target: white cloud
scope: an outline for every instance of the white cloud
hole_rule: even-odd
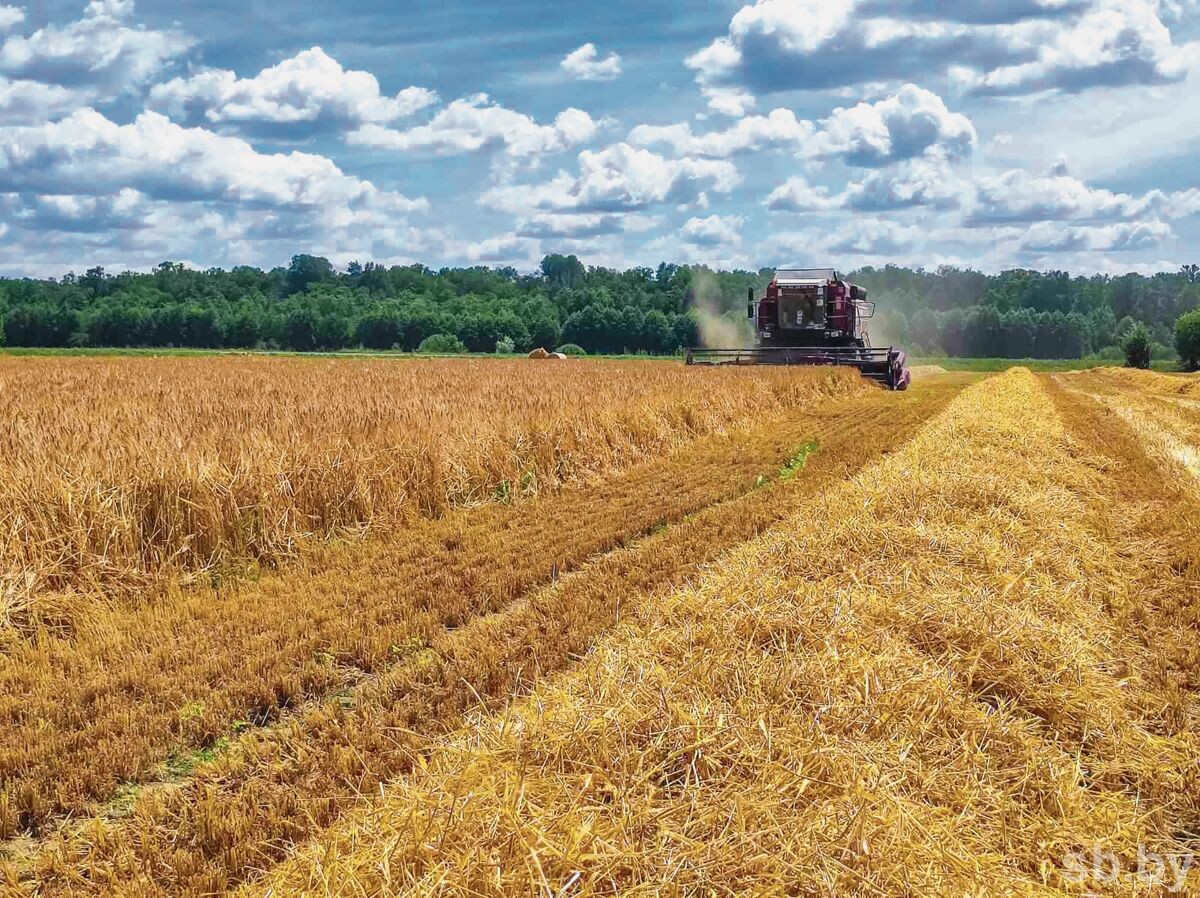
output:
[[[852,164],[873,166],[918,156],[935,147],[949,159],[964,158],[972,153],[978,141],[976,130],[968,116],[951,112],[937,94],[912,84],[906,84],[894,95],[874,103],[862,102],[853,107],[838,109],[822,123],[817,149],[820,155],[834,155],[843,157]]]
[[[833,228],[807,228],[801,231],[776,233],[767,240],[766,250],[782,264],[815,265],[851,257],[861,264],[876,262],[897,261],[898,257],[911,256],[927,242],[927,233],[918,227],[900,225],[890,221],[866,217],[843,223]]]
[[[729,247],[741,243],[741,228],[745,220],[739,216],[723,217],[716,214],[703,218],[693,217],[686,222],[680,232],[681,240],[685,243],[702,247]]]
[[[413,228],[392,212],[344,207],[329,209],[263,208],[157,200],[131,188],[102,196],[0,194],[0,217],[13,225],[0,249],[0,267],[33,275],[57,275],[80,266],[80,258],[113,270],[148,269],[165,259],[194,260],[199,266],[256,264],[270,268],[303,247],[343,264],[357,257],[403,265],[440,254],[447,241],[444,232],[427,227]]]
[[[1160,84],[1183,80],[1190,66],[1200,60],[1200,42],[1176,46],[1166,25],[1162,22],[1158,3],[1153,0],[1100,0],[1095,7],[1067,27],[1056,28],[1038,47],[1035,58],[1015,64],[1003,65],[989,71],[967,70],[961,78],[972,92],[987,94],[1022,94],[1046,90],[1074,92],[1092,87],[1132,84]]]
[[[888,221],[876,219],[860,219],[839,226],[826,241],[827,252],[843,255],[866,256],[890,256],[911,251],[923,241],[925,234],[920,228],[913,226],[904,226]]]
[[[771,192],[766,203],[771,210],[800,212],[811,211],[829,211],[844,208],[846,201],[845,194],[831,195],[827,188],[810,184],[806,179],[800,176],[791,178]]]
[[[511,235],[504,235],[464,244],[458,252],[465,261],[473,263],[488,263],[495,264],[508,263],[525,264],[531,267],[540,250],[536,241]]]
[[[209,70],[154,86],[148,105],[185,124],[229,125],[250,131],[308,134],[318,130],[341,130],[355,128],[368,123],[388,123],[413,114],[437,102],[437,93],[422,87],[407,87],[392,98],[382,95],[376,76],[364,71],[347,70],[317,46],[263,70],[254,77],[239,79],[232,70]]]
[[[131,187],[153,198],[177,201],[210,201],[260,207],[320,208],[328,215],[371,210],[401,213],[424,209],[427,203],[377,189],[370,183],[345,174],[328,158],[305,153],[261,154],[241,139],[216,135],[201,129],[180,127],[156,112],[141,113],[130,125],[116,125],[95,110],[79,110],[58,123],[10,128],[0,133],[0,192],[100,196]]]
[[[21,229],[38,232],[60,232],[82,234],[102,234],[160,226],[164,223],[161,213],[167,204],[156,204],[139,191],[127,188],[102,196],[13,194],[0,194],[0,207],[4,217]]]
[[[542,239],[584,239],[614,234],[643,232],[659,225],[661,220],[654,216],[631,213],[540,213],[518,221],[515,230],[518,236]]]
[[[888,169],[873,172],[860,181],[851,182],[842,193],[832,196],[827,189],[813,186],[800,176],[790,178],[768,196],[767,205],[771,210],[800,212],[842,209],[875,212],[888,211],[925,206],[939,208],[955,208],[969,202],[971,197],[970,185],[955,175],[943,159],[932,157],[911,160]]]
[[[873,0],[758,0],[733,15],[727,34],[686,59],[706,96],[731,89],[756,95],[795,89],[832,89],[851,85],[939,75],[950,71],[972,90],[982,93],[1022,94],[1050,90],[1073,92],[1097,86],[1168,83],[1181,80],[1198,55],[1197,44],[1174,45],[1157,0],[1070,0],[1066,3],[1007,0],[975,4],[915,0],[898,6]],[[918,18],[901,18],[916,11]]]
[[[996,176],[979,178],[975,186],[975,201],[967,219],[970,224],[994,224],[1073,220],[1115,221],[1138,218],[1150,211],[1161,201],[1163,195],[1154,193],[1139,197],[1091,187],[1066,173],[1059,165],[1048,174],[1038,177],[1024,170],[1012,170]]]
[[[620,143],[598,151],[584,151],[579,156],[579,173],[576,177],[562,171],[550,181],[539,184],[518,184],[495,187],[482,194],[481,202],[494,208],[529,216],[539,212],[624,212],[641,210],[659,203],[694,202],[705,188],[720,193],[729,193],[741,181],[736,169],[729,161],[690,158],[669,159],[647,150]]]
[[[621,56],[614,52],[604,59],[600,59],[595,44],[588,42],[567,55],[560,64],[565,71],[574,77],[582,80],[599,81],[606,81],[615,79],[622,73]]]
[[[26,80],[10,80],[0,76],[0,121],[9,126],[45,121],[49,118],[56,118],[82,105],[87,100],[80,92],[59,86]]]
[[[87,91],[91,97],[111,97],[153,79],[171,62],[192,46],[193,40],[178,31],[159,31],[131,25],[126,21],[133,11],[133,0],[95,0],[87,6],[82,18],[62,26],[49,25],[28,35],[10,35],[0,43],[0,75]]]
[[[758,104],[753,94],[739,88],[705,86],[703,92],[711,109],[715,112],[732,117],[740,117],[746,115]]]
[[[0,30],[5,30],[25,20],[25,13],[23,9],[19,7],[7,5],[0,5]]]
[[[963,223],[969,227],[993,227],[1048,222],[1100,223],[1143,220],[1152,217],[1179,218],[1200,213],[1200,188],[1170,193],[1154,190],[1138,197],[1091,186],[1069,175],[1065,159],[1057,160],[1046,175],[1037,176],[1019,168],[971,179],[958,172],[943,159],[936,156],[915,159],[873,172],[861,180],[850,182],[841,193],[833,193],[798,176],[790,178],[768,195],[767,206],[774,211],[817,212],[846,209],[864,212],[892,211],[920,207],[964,210]]]
[[[696,135],[688,123],[663,126],[640,125],[631,130],[628,142],[640,146],[670,145],[677,154],[726,157],[739,153],[778,148],[788,149],[805,158],[840,158],[850,164],[873,167],[935,151],[944,158],[957,159],[971,155],[978,141],[976,130],[967,116],[951,112],[937,94],[908,83],[891,96],[873,103],[865,102],[849,108],[838,108],[828,117],[816,123],[799,119],[790,109],[776,109],[768,115],[743,117],[726,129]]]
[[[665,145],[672,147],[676,154],[715,157],[727,157],[739,153],[775,148],[799,149],[814,134],[815,128],[811,122],[799,120],[791,110],[780,108],[764,116],[743,117],[728,129],[696,135],[687,123],[663,126],[639,125],[630,132],[628,140],[631,144],[642,147]]]
[[[532,157],[566,150],[590,141],[596,135],[599,125],[585,112],[571,107],[559,113],[553,124],[542,125],[525,115],[491,102],[485,93],[457,100],[438,112],[429,123],[406,130],[389,129],[375,124],[368,124],[347,135],[347,141],[351,144],[405,152],[416,151],[442,155],[457,155],[493,149],[502,150],[512,157]]]
[[[910,160],[892,168],[873,172],[865,178],[848,186],[845,203],[849,208],[861,211],[885,211],[925,206],[943,209],[957,208],[970,200],[970,187],[943,160],[934,157]]]
[[[1019,244],[1019,251],[1045,253],[1090,251],[1095,252],[1115,252],[1147,249],[1156,246],[1173,236],[1172,227],[1156,219],[1142,222],[1119,223],[1099,226],[1084,226],[1064,224],[1059,222],[1039,222],[1032,225],[1022,234]]]

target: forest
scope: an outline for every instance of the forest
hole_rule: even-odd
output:
[[[53,279],[0,279],[0,336],[9,347],[170,347],[328,351],[350,349],[509,352],[574,344],[589,353],[669,354],[700,341],[702,333],[721,333],[723,339],[747,340],[746,287],[764,288],[772,270],[719,272],[703,267],[667,264],[621,271],[586,265],[575,256],[547,255],[534,274],[507,268],[442,268],[351,263],[342,271],[321,256],[296,255],[287,267],[198,270],[166,261],[149,273],[110,273],[99,267]],[[1148,330],[1156,358],[1173,358],[1174,325],[1182,314],[1200,307],[1200,266],[1189,265],[1170,273],[1078,276],[1060,271],[1009,270],[993,275],[948,266],[929,271],[891,265],[852,271],[843,276],[868,289],[879,310],[869,326],[874,343],[902,345],[915,355],[1027,358],[1119,357],[1121,341],[1140,323]]]

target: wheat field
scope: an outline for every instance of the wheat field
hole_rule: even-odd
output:
[[[1164,671],[1140,619],[1151,597],[1139,590],[1153,560],[1118,559],[1100,500],[1104,474],[1076,455],[1049,393],[1025,370],[971,388],[898,454],[849,480],[820,506],[729,555],[698,584],[642,609],[568,676],[543,685],[503,714],[479,719],[436,747],[414,772],[394,782],[373,807],[319,839],[247,895],[411,895],[616,894],[1059,895],[1073,892],[1064,860],[1099,844],[1129,872],[1092,893],[1131,895],[1138,845],[1164,856],[1185,853],[1200,813],[1200,749],[1189,695]]]
[[[0,627],[58,623],[73,594],[143,592],[164,574],[177,575],[241,564],[275,565],[307,540],[389,527],[465,505],[529,495],[587,476],[603,474],[752,416],[796,409],[817,395],[849,395],[864,388],[846,371],[826,371],[810,376],[774,371],[716,371],[697,389],[697,373],[678,365],[574,362],[540,366],[518,361],[422,360],[399,364],[376,360],[259,358],[8,358],[0,358]]]
[[[0,895],[37,896],[745,895],[1168,895],[1200,890],[1190,859],[1200,846],[1200,471],[1192,467],[1200,424],[1190,378],[1103,369],[1069,374],[925,372],[907,394],[888,394],[841,370],[707,370],[655,363],[214,359],[0,360],[11,476],[0,498],[24,610],[12,599],[0,655]],[[113,522],[144,504],[153,471],[172,527]],[[245,520],[278,522],[271,543],[246,539]],[[1176,863],[1154,881],[1136,867],[1147,855]],[[36,398],[26,410],[11,385]]]

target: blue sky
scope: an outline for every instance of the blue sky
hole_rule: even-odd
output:
[[[346,262],[512,265],[529,271],[546,252],[576,252],[587,262],[621,267],[671,261],[757,268],[770,265],[959,264],[993,271],[1016,266],[1106,272],[1166,270],[1197,259],[1200,234],[1200,27],[1195,0],[760,0],[751,3],[605,2],[382,3],[103,0],[0,1],[0,273],[50,275],[97,265],[144,270],[167,258],[199,266],[278,265],[304,250]]]

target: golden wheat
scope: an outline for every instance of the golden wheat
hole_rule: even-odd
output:
[[[773,421],[722,439],[708,438],[599,486],[568,490],[522,509],[484,508],[427,525],[432,535],[417,555],[430,567],[464,579],[446,583],[433,609],[401,611],[422,575],[395,539],[323,554],[318,580],[293,571],[286,589],[257,589],[227,596],[229,627],[190,628],[169,671],[151,672],[112,656],[109,664],[128,679],[152,681],[154,698],[125,699],[130,728],[119,734],[101,721],[62,718],[65,735],[36,754],[25,748],[23,781],[39,763],[48,789],[135,753],[156,757],[147,745],[156,729],[169,737],[171,723],[194,696],[193,681],[213,682],[184,655],[184,643],[196,643],[201,658],[223,659],[227,670],[189,726],[218,732],[230,709],[254,697],[252,687],[264,668],[312,669],[312,689],[352,688],[260,732],[248,734],[180,786],[149,786],[124,817],[100,826],[65,826],[25,868],[46,895],[79,891],[79,882],[120,882],[123,895],[212,894],[277,860],[288,842],[312,834],[399,773],[469,706],[504,698],[576,656],[636,598],[679,582],[720,551],[751,537],[801,504],[815,488],[834,483],[911,433],[961,387],[961,379],[894,397],[881,394],[825,410],[791,424]],[[267,619],[327,608],[347,583],[366,583],[371,607],[390,619],[370,634],[380,645],[372,666],[384,672],[369,678],[345,652],[323,666],[310,638],[330,639],[335,625],[350,634],[369,612],[339,604],[337,614],[297,629]],[[752,487],[766,473],[762,486],[733,501],[705,509],[623,550],[604,555],[568,577],[514,599],[523,588],[544,581],[555,558],[564,575],[602,534],[634,535],[654,521],[675,522],[683,511]],[[281,632],[269,650],[242,663],[246,651],[214,640],[222,630],[232,632],[235,620],[245,634],[259,637],[263,628]],[[80,688],[93,696],[100,687],[95,674],[40,690],[46,714],[55,714],[48,696],[61,691],[69,708]],[[821,445],[800,474],[775,477],[794,451],[816,435]],[[285,594],[292,612],[282,609],[275,596]],[[451,619],[463,625],[451,630],[442,626]]]
[[[486,360],[387,361],[242,358],[6,358],[0,368],[0,626],[57,625],[72,593],[143,587],[158,573],[202,570],[231,561],[276,562],[309,536],[388,526],[455,506],[530,493],[594,473],[609,471],[750,416],[797,408],[819,395],[848,395],[865,389],[849,371],[733,370],[701,373],[681,365],[579,361],[558,365]]]
[[[1190,691],[1176,689],[1146,635],[1147,582],[1178,591],[1190,576],[1128,541],[1105,471],[1072,436],[1049,394],[1028,371],[1015,371],[970,389],[904,449],[835,490],[822,506],[727,557],[698,587],[642,607],[573,673],[542,684],[503,715],[485,716],[425,756],[370,810],[334,828],[249,893],[260,895],[511,895],[515,894],[1002,895],[1130,894],[1138,889],[1138,848],[1163,854],[1188,851],[1200,817],[1200,755]],[[1077,858],[1097,849],[1115,858],[1120,878],[1073,883]]]

